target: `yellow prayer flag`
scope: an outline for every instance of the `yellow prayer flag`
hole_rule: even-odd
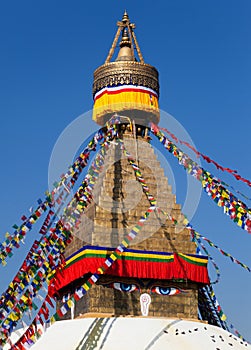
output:
[[[114,262],[117,258],[114,254],[111,254],[110,257]]]
[[[242,220],[238,220],[237,224],[239,225],[237,226],[242,226],[243,222]]]
[[[20,319],[19,318],[13,311],[11,314],[9,314],[8,318],[12,320],[12,321],[16,321]]]
[[[67,305],[70,307],[73,307],[74,306],[74,302],[70,299],[67,301]]]
[[[122,242],[123,246],[128,247],[128,243],[124,240]]]
[[[24,295],[20,298],[25,304],[27,302],[28,298]]]
[[[83,288],[87,291],[90,289],[88,285],[86,284],[85,285],[84,283]]]

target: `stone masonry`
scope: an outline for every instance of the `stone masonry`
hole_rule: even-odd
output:
[[[150,206],[149,202],[143,192],[140,184],[136,179],[133,169],[124,155],[119,143],[114,141],[107,152],[103,169],[95,185],[94,194],[94,200],[83,214],[79,228],[74,234],[74,239],[66,250],[66,256],[70,255],[86,244],[97,245],[107,247],[116,247],[130,231]],[[123,140],[126,150],[133,156],[140,169],[151,194],[157,199],[157,205],[177,220],[182,223],[182,215],[180,205],[176,204],[176,199],[166,178],[152,146],[146,137],[137,135],[137,139],[129,133],[124,133]],[[132,241],[130,248],[134,249],[173,252],[181,252],[195,255],[195,244],[191,242],[189,230],[179,224],[174,225],[173,221],[164,215],[153,212],[136,238]],[[103,286],[106,278],[110,278],[108,270],[107,276],[102,276],[97,285],[94,285],[84,298],[77,302],[75,313],[76,317],[83,316],[92,313],[129,316],[140,316],[139,292],[127,293]],[[175,285],[187,292],[169,297],[155,294],[151,294],[152,300],[149,311],[149,316],[158,317],[168,317],[197,318],[198,298],[198,285],[194,283],[176,281]],[[88,276],[83,276],[82,280],[74,282],[74,288],[85,280]],[[160,281],[166,285],[173,285],[172,281]],[[126,283],[131,283],[127,278]]]

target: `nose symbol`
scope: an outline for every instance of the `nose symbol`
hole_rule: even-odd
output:
[[[143,316],[148,316],[148,314],[149,306],[151,302],[151,298],[149,294],[145,293],[141,294],[140,296],[141,312]]]

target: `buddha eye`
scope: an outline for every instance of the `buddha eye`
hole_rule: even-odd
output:
[[[132,292],[139,289],[138,288],[137,286],[133,284],[129,284],[120,282],[115,282],[114,284],[113,282],[111,286],[115,289],[125,292],[129,292],[128,293]]]
[[[180,294],[182,291],[177,288],[173,287],[166,287],[154,286],[153,288],[152,286],[151,292],[156,293],[162,295],[169,295],[169,296],[173,295]]]

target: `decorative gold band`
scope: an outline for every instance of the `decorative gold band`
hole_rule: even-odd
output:
[[[143,86],[153,89],[159,96],[159,92],[158,71],[154,67],[148,64],[143,63],[134,61],[116,61],[114,62],[110,62],[103,65],[96,69],[94,73],[93,96],[100,90],[106,86],[131,85],[129,84]]]

